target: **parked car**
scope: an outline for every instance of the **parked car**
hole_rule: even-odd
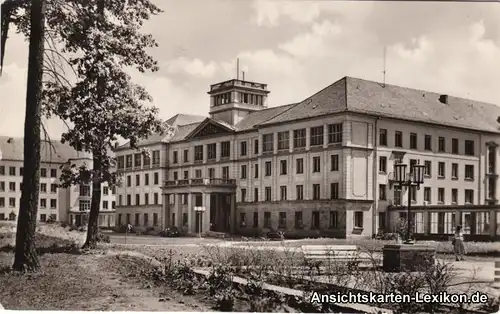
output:
[[[180,236],[180,232],[178,228],[176,226],[172,226],[167,228],[159,234],[163,237],[178,237]]]
[[[266,238],[270,240],[283,240],[284,238],[284,233],[283,231],[275,230],[271,230],[266,234]]]

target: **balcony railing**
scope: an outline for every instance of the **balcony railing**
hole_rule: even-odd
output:
[[[197,186],[211,186],[209,185],[218,186],[232,186],[236,185],[236,180],[232,179],[214,178],[196,178],[194,179],[190,179],[174,180],[164,181],[164,187],[174,187]]]

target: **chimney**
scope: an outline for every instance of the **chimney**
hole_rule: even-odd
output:
[[[7,143],[11,144],[12,143],[14,139],[13,138],[9,138],[7,141]]]
[[[115,150],[119,145],[119,143],[117,142],[115,142],[114,146]]]
[[[443,94],[439,96],[439,101],[444,104],[448,104],[448,95],[444,94]]]

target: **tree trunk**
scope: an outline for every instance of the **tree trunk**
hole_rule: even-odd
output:
[[[84,249],[93,249],[97,247],[99,229],[98,222],[101,200],[101,181],[100,177],[101,171],[101,162],[100,153],[93,152],[93,174],[92,191],[92,195],[91,206],[88,221],[87,235],[85,243],[83,246]]]
[[[45,16],[46,0],[32,0],[31,9],[31,16],[29,52],[26,105],[24,139],[24,161],[23,186],[21,197],[17,226],[15,252],[15,258],[13,266],[14,270],[21,271],[37,271],[40,267],[35,244],[35,238],[39,195],[40,163],[40,151],[41,107],[42,85],[44,46]]]

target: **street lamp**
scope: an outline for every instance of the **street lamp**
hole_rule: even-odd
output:
[[[407,219],[407,229],[406,242],[407,244],[411,243],[410,234],[412,220],[411,217],[411,211],[412,191],[411,187],[416,186],[419,190],[421,185],[424,181],[424,173],[425,165],[410,165],[410,172],[408,173],[406,172],[407,166],[406,164],[399,163],[394,165],[395,183],[401,190],[403,186],[407,187],[408,191]]]

